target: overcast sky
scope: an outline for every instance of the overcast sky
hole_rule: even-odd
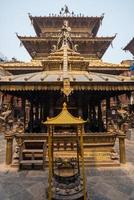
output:
[[[117,63],[121,62],[123,60],[128,59],[132,59],[132,55],[128,52],[125,53],[121,48],[125,47],[125,46],[134,36],[134,0],[0,0],[0,26],[1,24],[0,33],[0,52],[9,58],[15,57],[20,60],[25,61],[29,61],[32,59],[27,52],[24,47],[20,47],[20,40],[16,37],[15,32],[16,32],[20,35],[24,36],[25,35],[30,36],[28,35],[36,36],[27,13],[31,13],[32,16],[44,16],[50,13],[58,14],[60,10],[65,4],[69,7],[70,11],[74,10],[75,14],[83,13],[86,16],[101,16],[103,12],[105,15],[102,24],[98,33],[98,36],[113,36],[116,32],[117,35],[113,42],[113,48],[109,46],[109,48],[103,57],[103,60],[108,62]]]

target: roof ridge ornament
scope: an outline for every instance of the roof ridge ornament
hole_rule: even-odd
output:
[[[71,15],[69,14],[72,14],[73,17],[74,13],[73,10],[71,13],[69,10],[68,6],[66,5],[63,7],[62,7],[59,13],[61,15],[66,17]]]

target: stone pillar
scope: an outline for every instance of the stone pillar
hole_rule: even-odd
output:
[[[5,133],[6,145],[6,164],[9,165],[12,163],[13,148],[13,139],[14,135],[11,133],[7,133],[6,135]]]
[[[120,163],[125,164],[126,162],[126,158],[125,145],[125,141],[126,135],[122,132],[120,132],[119,136],[118,134],[119,141],[119,145],[120,159]]]

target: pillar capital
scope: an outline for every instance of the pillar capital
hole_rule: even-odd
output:
[[[126,138],[126,134],[122,131],[119,131],[118,136],[119,140],[120,138],[124,139],[123,138],[125,139]]]
[[[13,139],[15,135],[14,132],[10,131],[8,133],[7,131],[4,135],[5,139],[8,140],[12,140]]]

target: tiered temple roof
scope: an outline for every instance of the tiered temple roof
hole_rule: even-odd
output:
[[[41,71],[45,68],[50,70],[55,68],[56,69],[60,69],[60,64],[62,61],[63,60],[59,60],[57,63],[57,60],[52,60],[48,55],[43,61],[39,60],[33,60],[30,62],[19,62],[13,63],[15,62],[10,62],[0,63],[0,67],[5,69],[14,74],[26,73],[31,72]],[[124,72],[124,71],[128,71],[130,64],[128,63],[116,64],[104,62],[102,60],[98,59],[93,59],[95,60],[84,60],[82,66],[85,62],[87,71],[91,71],[98,72],[98,71],[103,72],[114,74],[120,74]],[[73,59],[72,63],[76,66],[77,63],[77,69],[80,69],[81,67],[78,62],[79,62],[79,60],[75,61]],[[52,68],[54,67],[51,68],[52,65],[56,67]],[[88,65],[87,67],[87,63],[88,61]],[[57,66],[58,64],[58,68]]]
[[[0,67],[0,77],[5,76],[11,75],[12,74],[7,71],[2,67]]]
[[[29,16],[36,32],[37,36],[32,37],[28,37],[24,36],[24,37],[17,35],[21,42],[25,47],[31,56],[33,61],[29,62],[5,62],[0,63],[0,67],[4,68],[5,70],[9,70],[11,73],[16,74],[31,72],[35,72],[45,70],[61,70],[61,65],[63,61],[63,56],[59,51],[58,54],[53,54],[53,47],[57,45],[58,37],[59,39],[60,30],[63,25],[63,21],[67,20],[70,27],[70,35],[73,45],[77,45],[77,52],[73,53],[74,54],[68,52],[68,59],[69,69],[74,70],[85,70],[95,72],[99,72],[116,74],[120,74],[125,71],[128,71],[130,64],[122,62],[121,64],[115,64],[103,62],[101,59],[109,46],[112,42],[115,36],[111,37],[98,37],[97,34],[98,31],[104,16],[96,17],[86,17],[82,15],[77,16],[73,14],[64,13],[57,16],[53,15],[41,17],[34,17],[30,15]],[[81,56],[77,56],[80,52]]]
[[[111,37],[78,37],[72,38],[73,43],[78,45],[78,52],[79,52],[84,56],[95,59],[101,59],[104,54],[111,43],[115,37],[115,36]],[[24,37],[18,36],[18,37],[21,41],[33,59],[42,59],[50,53],[53,45],[57,45],[56,44],[58,38],[54,37],[55,38],[51,37]]]
[[[64,91],[64,83],[67,83],[66,87],[71,89],[69,91],[89,90],[92,91],[130,91],[134,89],[134,84],[133,77],[117,76],[108,74],[88,72],[89,61],[84,58],[81,54],[75,51],[75,47],[72,43],[70,35],[68,35],[69,31],[69,28],[66,24],[61,30],[59,38],[59,44],[54,47],[53,51],[46,59],[42,60],[43,71],[34,73],[16,75],[1,77],[0,82],[0,90],[5,91],[31,91],[49,90]],[[70,82],[66,82],[67,79]]]
[[[75,16],[55,16],[49,15],[51,16],[38,17],[34,17],[30,15],[29,16],[31,21],[34,27],[36,33],[38,37],[44,36],[46,37],[51,35],[57,37],[59,30],[63,24],[63,21],[67,19],[72,30],[71,37],[77,37],[81,36],[81,33],[83,36],[87,36],[89,35],[94,37],[96,36],[103,19],[104,16],[103,15],[99,17],[93,17]]]
[[[56,45],[57,40],[59,37],[59,30],[60,30],[62,26],[64,21],[67,20],[70,27],[70,33],[72,40],[73,44],[77,44],[77,48],[78,50],[83,56],[94,59],[101,59],[104,54],[109,46],[112,42],[115,37],[116,36],[110,37],[97,37],[97,33],[99,29],[103,19],[104,15],[103,15],[99,17],[87,17],[80,15],[82,14],[75,16],[77,15],[72,14],[68,13],[64,13],[63,15],[53,15],[41,17],[34,17],[30,15],[29,16],[33,25],[34,28],[37,35],[36,37],[29,37],[23,36],[25,37],[18,36],[18,37],[21,41],[21,42],[25,47],[33,59],[44,59],[44,57],[48,56],[51,51],[53,45]]]
[[[123,50],[125,50],[126,52],[126,50],[130,51],[130,54],[131,52],[134,57],[134,38],[132,38],[132,39],[126,46]]]
[[[88,72],[89,61],[82,57],[81,54],[75,51],[73,45],[71,49],[70,46],[71,38],[67,36],[68,27],[65,27],[67,31],[61,30],[61,33],[64,37],[64,41],[60,36],[61,44],[59,48],[55,46],[56,49],[45,59],[41,62],[44,70],[40,72],[24,74],[7,76],[0,78],[0,89],[4,91],[26,91],[33,90],[31,91],[38,90],[61,90],[61,89],[66,78],[68,79],[73,90],[89,90],[93,91],[104,90],[108,90],[112,91],[116,90],[123,91],[129,91],[134,89],[133,82],[133,78],[129,77],[122,76],[118,76],[99,73]],[[65,74],[66,71],[66,76]]]

